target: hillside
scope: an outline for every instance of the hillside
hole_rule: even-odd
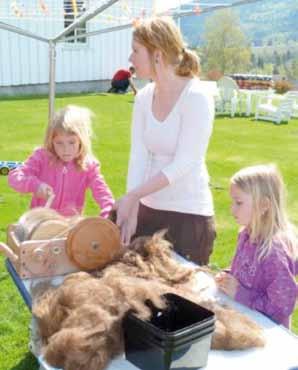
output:
[[[264,0],[258,2],[233,8],[233,9],[239,16],[241,25],[248,38],[251,40],[252,45],[259,46],[279,43],[286,44],[290,41],[298,42],[298,0],[292,0],[283,1],[279,0]],[[204,41],[204,28],[205,20],[215,13],[211,12],[197,16],[190,16],[182,18],[180,22],[182,31],[190,46],[194,46],[202,45]],[[207,4],[219,4],[231,3],[228,0],[209,0]]]

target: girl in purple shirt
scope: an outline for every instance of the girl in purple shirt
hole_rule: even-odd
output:
[[[216,277],[217,286],[229,296],[253,309],[258,310],[276,322],[289,328],[291,315],[294,309],[298,293],[298,287],[294,277],[298,272],[298,246],[297,237],[293,225],[288,221],[284,205],[284,183],[275,165],[260,165],[242,169],[231,178],[230,193],[232,200],[232,213],[236,220],[243,228],[239,235],[237,249],[229,272],[221,272]]]
[[[10,172],[8,179],[10,186],[20,193],[32,193],[31,208],[45,206],[49,196],[53,198],[51,207],[66,217],[79,214],[83,211],[86,189],[91,189],[93,197],[101,209],[101,216],[107,217],[114,203],[112,194],[100,173],[100,166],[98,161],[93,157],[91,147],[91,113],[88,109],[72,105],[68,105],[56,113],[52,122],[48,125],[44,146],[35,150],[22,166]]]

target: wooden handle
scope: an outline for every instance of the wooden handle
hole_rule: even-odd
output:
[[[50,208],[55,197],[55,195],[56,194],[52,193],[47,200],[45,206],[43,207],[47,208]]]
[[[5,244],[1,242],[0,243],[0,252],[3,252],[7,258],[8,258],[14,262],[17,262],[18,260],[18,256]]]

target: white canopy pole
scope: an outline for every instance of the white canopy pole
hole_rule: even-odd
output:
[[[49,125],[52,122],[55,110],[55,82],[56,62],[56,43],[52,40],[50,40],[49,43],[49,99],[48,108],[49,106],[48,115],[48,121]]]
[[[0,29],[3,29],[7,31],[19,34],[23,36],[27,37],[40,41],[44,42],[49,43],[49,41],[48,39],[35,34],[31,32],[3,22],[0,22]]]
[[[93,18],[97,15],[101,13],[108,8],[120,0],[108,0],[98,7],[90,9],[78,18],[53,39],[53,41],[57,42],[58,41],[65,36],[71,32],[79,25],[82,23],[84,23]]]
[[[261,1],[263,0],[240,0],[235,2],[226,4],[220,4],[212,5],[209,7],[204,9],[200,9],[200,14],[218,10],[221,9],[234,7],[243,5],[247,5],[247,4]],[[188,11],[184,11],[172,15],[173,18],[177,18],[194,15],[194,10],[186,10]]]
[[[60,41],[66,41],[80,38],[81,37],[87,37],[129,28],[133,25],[133,22],[124,25],[107,28],[105,29],[87,33],[79,36],[65,37],[79,25],[91,19],[119,1],[120,0],[107,0],[102,4],[87,11],[70,25],[66,28],[53,39],[48,39],[35,34],[29,31],[1,22],[0,23],[0,29],[15,33],[49,44],[49,111],[48,118],[50,123],[53,118],[55,107],[54,108],[55,94],[55,81],[56,59],[56,43]],[[208,12],[223,8],[237,6],[257,2],[262,0],[239,0],[233,3],[225,5],[218,4],[214,6],[210,6],[209,8],[201,9],[201,13]],[[193,15],[194,11],[189,11],[176,13],[172,15],[175,18]]]
[[[62,42],[74,40],[78,39],[83,38],[94,36],[101,34],[106,33],[127,29],[132,27],[132,22],[124,25],[114,26],[100,30],[81,34],[79,35],[67,37],[60,40],[58,41],[61,42]]]
[[[79,35],[66,37],[63,37],[58,41],[61,42],[76,40],[82,38],[86,38],[94,36],[101,34],[127,29],[133,27],[133,22],[132,22],[122,25],[105,28],[101,30],[90,32],[83,33]],[[234,3],[224,4],[215,4],[207,8],[200,10],[200,13],[204,13],[225,8],[243,5],[250,3],[257,2],[263,0],[241,0]],[[178,19],[185,16],[191,16],[195,14],[194,10],[189,10],[191,11],[177,12],[171,15],[173,18]],[[163,11],[162,13],[157,14],[157,16],[164,15]]]
[[[56,59],[56,43],[65,36],[71,32],[79,25],[85,22],[94,17],[115,3],[120,0],[108,0],[98,7],[91,9],[87,11],[59,34],[54,38],[49,41],[49,110],[48,119],[49,125],[52,121],[54,116],[55,108],[55,81]]]

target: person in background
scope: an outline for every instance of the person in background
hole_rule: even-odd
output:
[[[133,236],[151,235],[158,230],[166,228],[168,232],[166,237],[172,242],[174,250],[186,258],[200,264],[208,263],[215,237],[213,202],[209,184],[209,178],[205,162],[205,158],[212,130],[214,117],[214,102],[212,97],[202,88],[198,77],[200,69],[198,55],[186,48],[181,34],[174,21],[167,17],[158,17],[141,21],[134,30],[130,61],[135,68],[137,77],[153,81],[138,92],[134,105],[131,141],[131,147],[127,183],[127,194],[116,202],[117,222],[120,228],[123,243],[128,244]]]
[[[132,66],[128,68],[130,69],[129,70],[123,69],[118,70],[114,75],[111,82],[111,87],[108,91],[108,92],[121,93],[125,93],[127,90],[129,86],[130,86],[132,90],[135,95],[137,94],[137,90],[134,84],[132,79],[135,72],[135,68]]]
[[[295,303],[298,295],[298,287],[294,276],[298,274],[298,244],[297,235],[293,225],[288,221],[284,204],[284,183],[275,165],[260,165],[245,168],[236,173],[231,179],[230,192],[232,200],[232,212],[238,224],[243,227],[239,235],[237,249],[231,265],[230,271],[220,272],[216,277],[217,284],[220,289],[235,300],[247,306],[264,314],[276,322],[289,328],[291,315],[295,307]]]
[[[32,193],[31,208],[45,206],[49,197],[54,198],[50,206],[64,216],[70,216],[79,214],[83,211],[86,190],[90,188],[94,198],[101,208],[101,216],[107,218],[114,203],[112,194],[103,177],[100,173],[100,165],[93,155],[91,147],[91,111],[87,108],[69,105],[56,112],[52,122],[48,125],[43,147],[37,148],[30,156],[23,165],[9,172],[8,181],[12,188],[21,193]]]

